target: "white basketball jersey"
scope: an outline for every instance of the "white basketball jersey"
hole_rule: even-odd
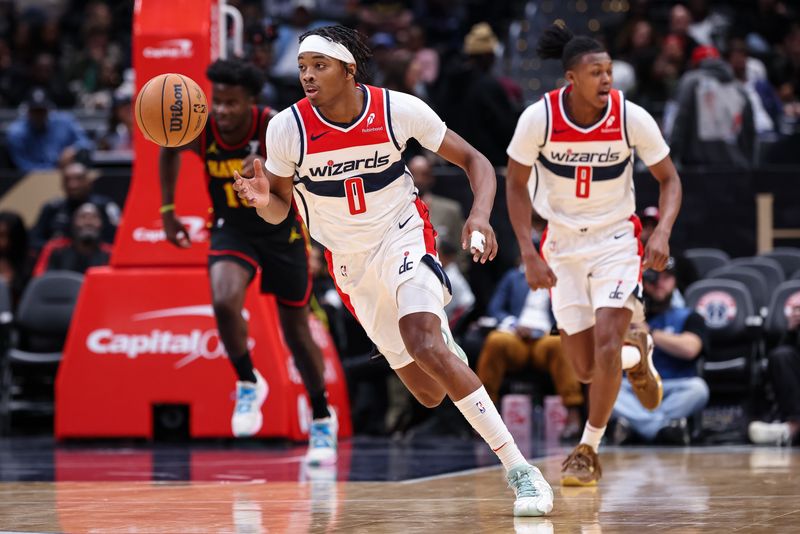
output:
[[[395,219],[408,208],[415,191],[413,180],[401,157],[401,148],[393,133],[389,110],[389,91],[380,88],[364,86],[367,102],[360,118],[347,126],[329,122],[305,98],[292,106],[291,110],[300,130],[301,147],[300,158],[296,165],[295,200],[313,238],[332,251],[351,253],[363,251],[377,247]]]
[[[549,222],[578,231],[596,227],[611,225],[628,219],[635,211],[633,176],[633,154],[626,129],[625,107],[622,92],[611,90],[605,115],[593,126],[582,128],[571,122],[564,110],[564,101],[572,86],[549,92],[543,98],[547,116],[544,143],[540,146],[530,185],[535,209]]]

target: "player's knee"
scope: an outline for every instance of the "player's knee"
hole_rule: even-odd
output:
[[[445,392],[443,390],[440,392],[433,392],[429,391],[417,392],[414,393],[415,398],[424,406],[427,408],[434,408],[440,405],[443,400],[445,396]]]
[[[599,341],[595,347],[595,365],[597,369],[603,372],[615,372],[621,369],[621,351],[622,347],[621,343],[615,340],[609,339]]]
[[[573,362],[573,368],[576,376],[579,382],[586,384],[591,383],[593,378],[594,372],[594,361],[588,361],[586,362]]]
[[[433,376],[439,376],[446,373],[446,368],[447,354],[442,354],[448,352],[445,346],[444,352],[434,343],[419,343],[408,348],[409,352],[417,364],[429,374]]]
[[[216,317],[223,319],[231,319],[240,313],[235,299],[231,296],[226,295],[215,295],[212,299],[212,303],[214,311]]]

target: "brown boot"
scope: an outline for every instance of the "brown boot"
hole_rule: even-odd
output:
[[[663,395],[663,388],[661,378],[653,363],[652,357],[653,353],[653,345],[652,338],[646,330],[630,328],[627,333],[623,344],[636,347],[641,355],[639,363],[627,370],[628,379],[634,392],[642,405],[650,411],[655,410],[660,405]]]
[[[579,444],[570,454],[562,464],[561,482],[562,486],[595,486],[602,475],[602,470],[597,453],[588,444]]]

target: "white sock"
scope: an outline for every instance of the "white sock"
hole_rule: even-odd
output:
[[[581,439],[580,444],[588,444],[596,452],[598,451],[599,445],[606,429],[606,427],[598,428],[594,427],[587,422],[585,425],[584,431]]]
[[[494,404],[483,386],[479,389],[454,403],[470,424],[481,436],[497,455],[507,471],[521,464],[527,465],[527,461],[519,450],[505,424],[502,420]]]
[[[634,346],[630,345],[624,345],[621,351],[622,369],[626,370],[631,368],[640,362],[642,356],[638,348]]]

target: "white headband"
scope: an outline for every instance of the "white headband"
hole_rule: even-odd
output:
[[[310,35],[303,40],[300,44],[298,55],[305,52],[313,52],[320,53],[325,55],[342,61],[348,64],[356,64],[356,60],[352,54],[345,46],[318,35]]]

